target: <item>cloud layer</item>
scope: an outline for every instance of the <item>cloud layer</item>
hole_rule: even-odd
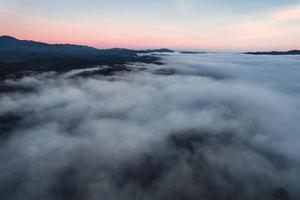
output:
[[[19,85],[33,89],[28,92],[7,94],[0,97],[1,116],[16,116],[16,124],[1,133],[0,160],[0,198],[11,200],[22,199],[115,199],[230,199],[298,199],[300,195],[297,187],[300,183],[299,134],[299,87],[289,83],[296,82],[293,75],[299,72],[299,62],[297,57],[259,57],[247,55],[214,54],[204,55],[173,55],[163,57],[167,65],[161,66],[149,65],[146,71],[124,74],[118,74],[112,77],[67,79],[55,74],[24,78],[19,81],[6,81],[10,85]],[[159,75],[152,72],[161,68],[173,69],[175,73],[169,76]],[[290,79],[283,77],[288,74]]]

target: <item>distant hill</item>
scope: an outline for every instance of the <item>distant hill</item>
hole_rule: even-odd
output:
[[[262,52],[248,52],[244,54],[257,55],[300,55],[300,50],[292,50],[290,51],[278,51]]]
[[[44,55],[51,56],[76,56],[77,58],[81,58],[89,59],[101,56],[110,56],[131,57],[135,57],[137,53],[143,53],[166,52],[174,52],[173,50],[167,49],[159,49],[137,50],[133,50],[121,48],[105,49],[97,49],[92,47],[80,45],[66,44],[49,44],[40,42],[24,40],[19,40],[13,37],[7,36],[0,36],[0,61],[8,61],[25,60],[34,56]]]
[[[24,70],[41,71],[64,71],[81,68],[85,68],[97,65],[112,65],[123,64],[129,62],[159,63],[159,58],[151,56],[138,56],[138,53],[151,52],[157,52],[165,51],[164,49],[139,51],[134,50],[117,48],[111,49],[98,49],[88,46],[68,44],[49,44],[40,42],[24,40],[19,40],[13,37],[7,36],[0,36],[0,75],[6,75],[8,72]]]
[[[205,54],[208,52],[198,51],[181,51],[178,53],[185,54]]]
[[[111,62],[107,59],[114,57],[116,57],[121,61],[123,61],[137,57],[135,51],[126,49],[115,49],[101,50],[87,46],[66,44],[49,44],[33,41],[19,40],[15,38],[8,36],[2,36],[0,39],[0,62],[19,62],[39,60],[39,61],[46,60],[48,64],[48,58],[57,58],[58,60],[64,58],[72,58],[76,60],[90,60],[91,62],[96,61]]]
[[[140,50],[135,52],[142,53],[172,53],[176,51],[165,48],[161,48],[163,49],[154,49]]]

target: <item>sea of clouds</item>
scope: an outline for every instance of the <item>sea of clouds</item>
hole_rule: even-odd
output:
[[[20,80],[7,80],[6,84],[25,87],[29,90],[0,95],[0,116],[15,116],[17,122],[0,134],[0,198],[7,200],[35,199],[52,200],[95,200],[99,199],[114,200],[154,200],[158,199],[187,200],[201,199],[205,200],[240,199],[300,199],[300,169],[300,56],[259,56],[232,54],[205,54],[187,55],[176,53],[161,56],[166,65],[147,65],[147,70],[117,74],[111,77],[70,78],[53,73],[27,77]]]

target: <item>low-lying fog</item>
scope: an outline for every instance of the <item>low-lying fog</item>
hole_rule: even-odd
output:
[[[117,74],[112,77],[69,78],[63,75],[47,74],[31,77],[26,77],[18,81],[8,80],[7,84],[31,88],[31,90],[0,95],[0,117],[9,116],[16,120],[10,128],[3,129],[0,142],[0,198],[7,200],[35,199],[52,200],[94,200],[98,199],[113,200],[154,200],[158,199],[187,200],[201,199],[206,200],[239,199],[300,199],[300,60],[300,56],[261,56],[230,54],[200,54],[196,55],[170,54],[163,56],[164,65],[148,65],[147,70]]]

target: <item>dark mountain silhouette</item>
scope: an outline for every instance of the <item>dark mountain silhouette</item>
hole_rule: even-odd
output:
[[[247,52],[244,54],[257,55],[300,55],[300,50],[293,50],[289,51],[278,51],[262,52]]]
[[[176,51],[165,48],[162,48],[160,49],[154,49],[140,50],[135,52],[142,53],[172,53]]]
[[[97,65],[117,65],[132,62],[159,63],[159,58],[151,56],[138,56],[137,53],[145,53],[145,51],[138,51],[134,50],[117,48],[109,49],[98,49],[88,46],[68,44],[49,44],[40,42],[24,40],[19,40],[13,37],[7,36],[0,36],[0,76],[2,77],[12,73],[26,70],[35,71],[66,71],[74,69],[85,68]],[[149,52],[164,51],[160,49],[161,50],[145,50]]]
[[[180,53],[185,54],[205,54],[208,52],[196,51],[180,51]]]

